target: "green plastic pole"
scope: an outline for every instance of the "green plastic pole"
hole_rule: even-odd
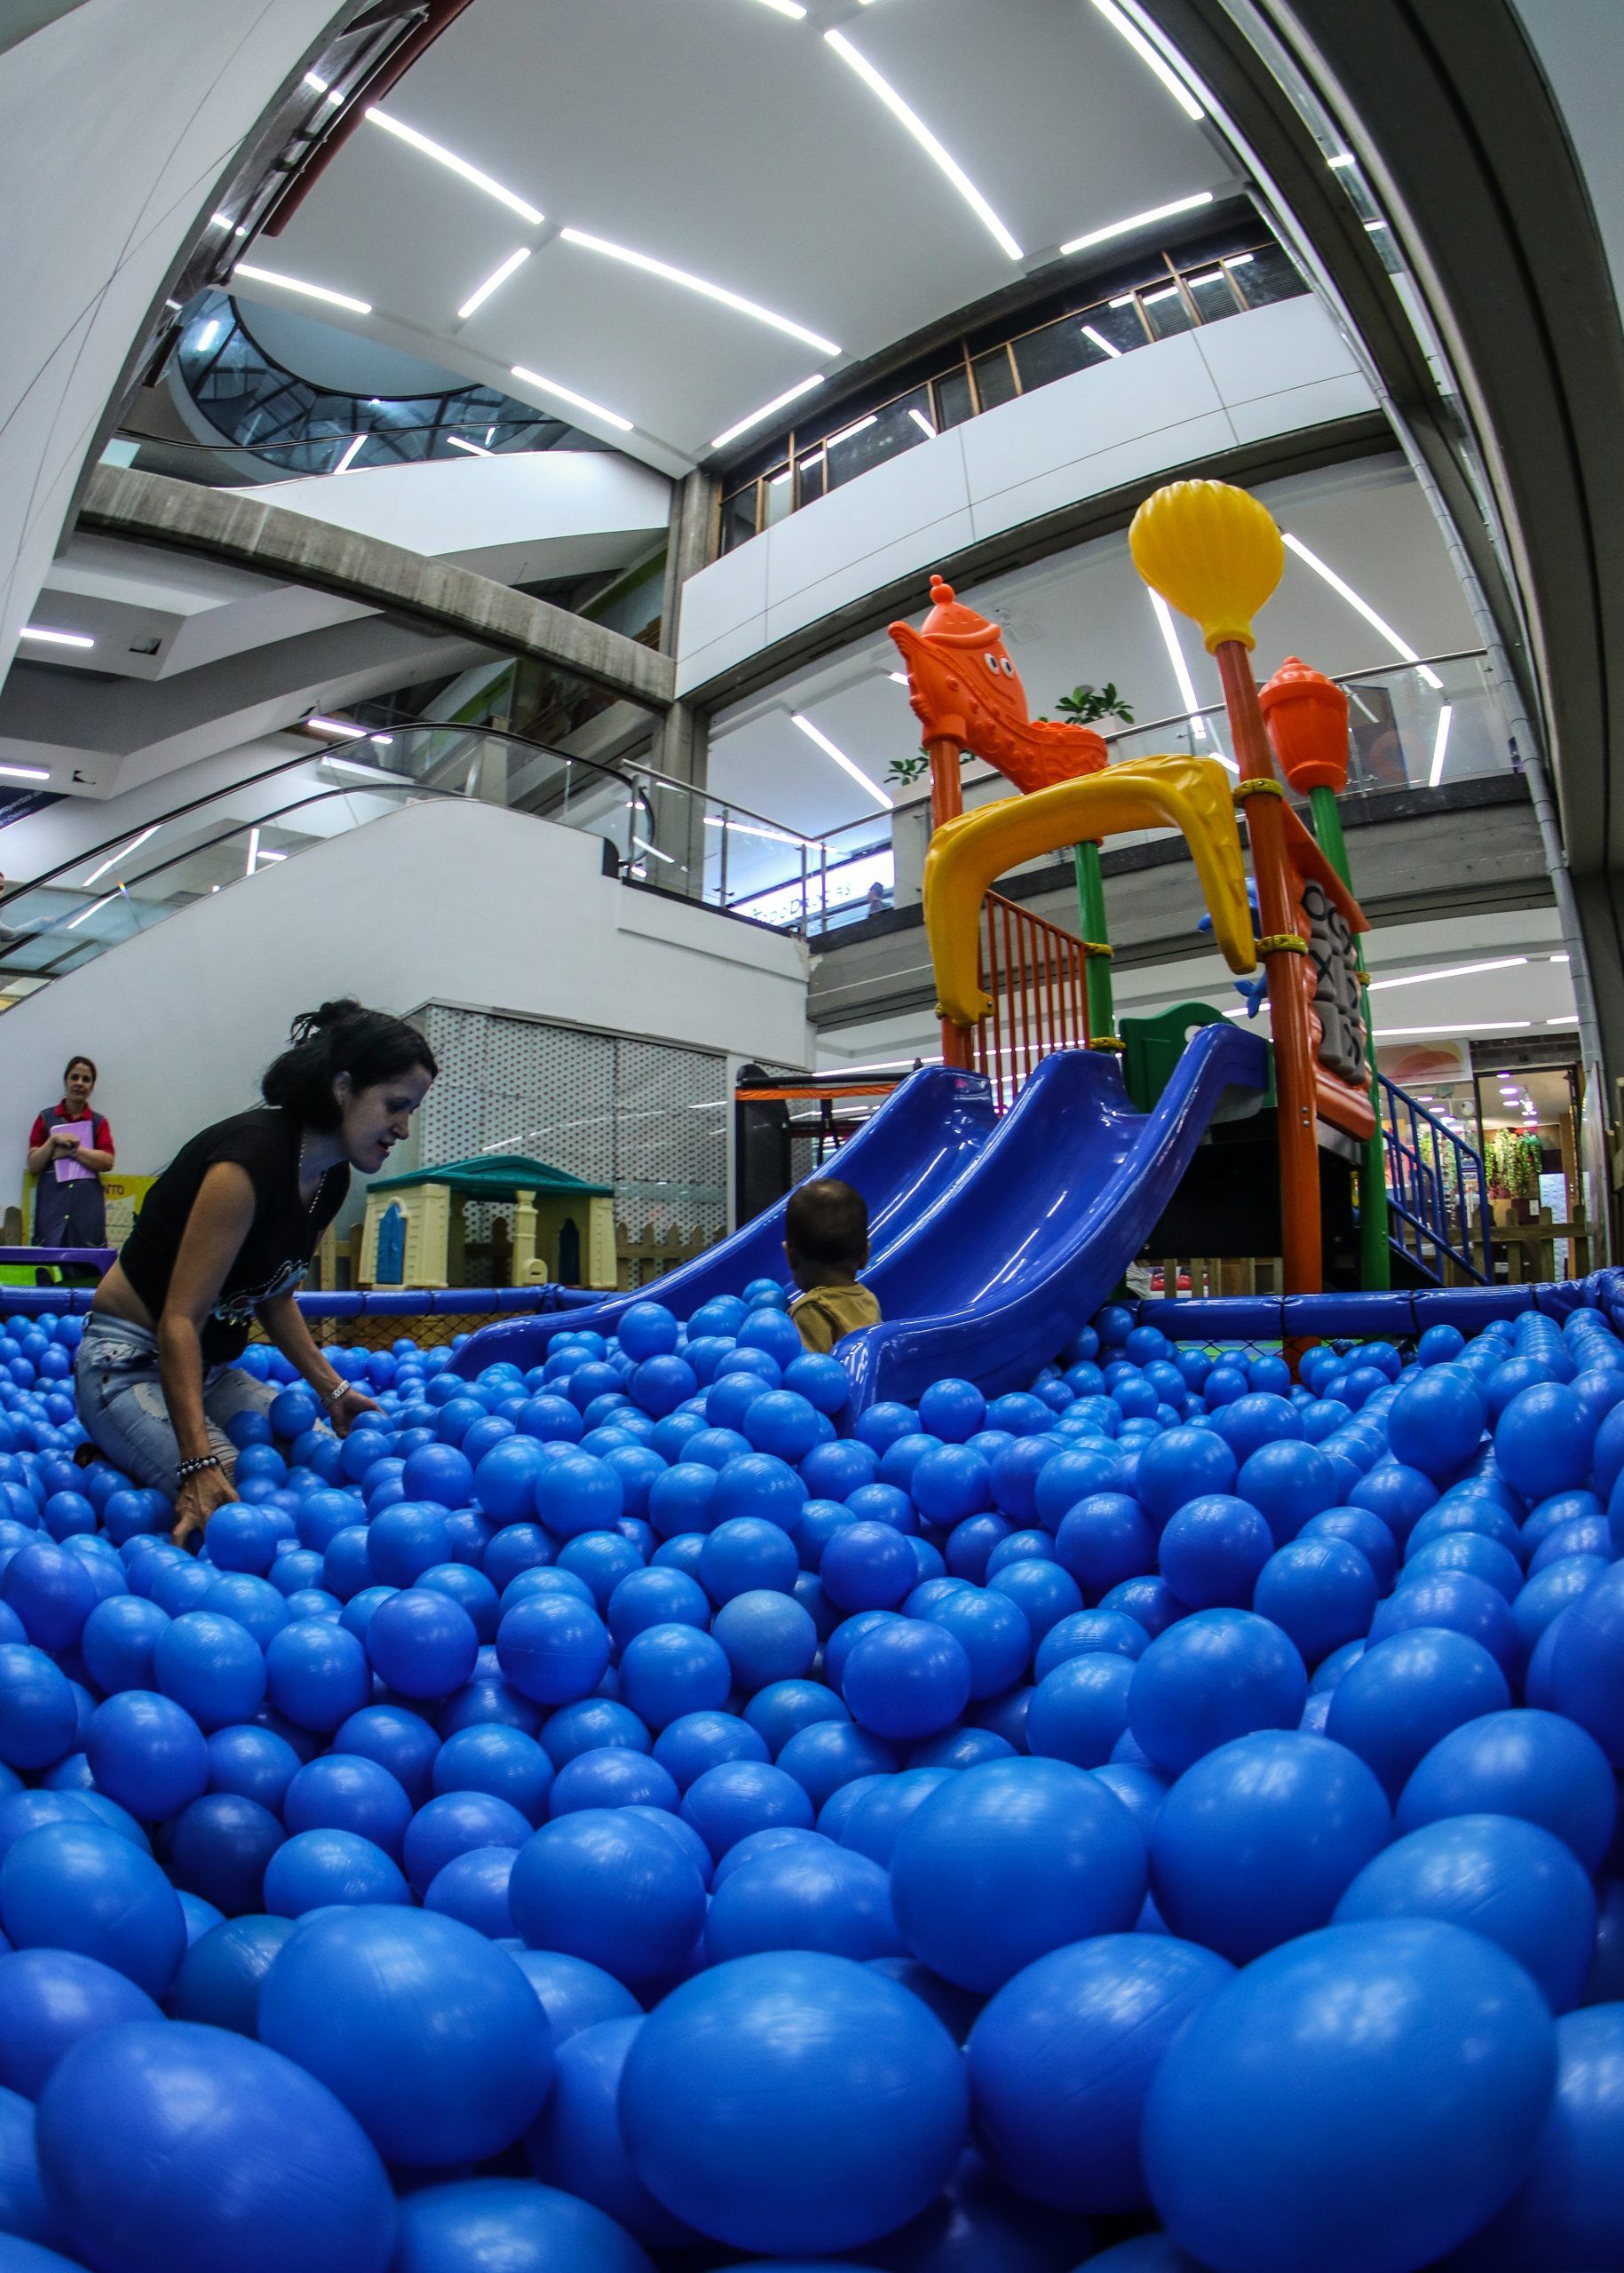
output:
[[[1101,946],[1109,946],[1099,846],[1090,841],[1073,846],[1073,861],[1081,935],[1085,941]],[[1091,1044],[1117,1044],[1110,954],[1089,954],[1085,959],[1086,1001]]]
[[[1370,1069],[1370,1097],[1375,1126],[1364,1146],[1359,1168],[1359,1235],[1361,1281],[1367,1290],[1383,1290],[1391,1284],[1384,1143],[1382,1132],[1382,1104],[1367,973],[1358,937],[1353,943],[1361,986],[1367,1063]],[[1327,787],[1316,785],[1311,791],[1311,812],[1319,844],[1343,883],[1351,890],[1351,880],[1335,793]]]

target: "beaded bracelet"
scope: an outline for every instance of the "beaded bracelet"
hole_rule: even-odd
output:
[[[210,1469],[220,1469],[222,1463],[218,1456],[212,1453],[180,1461],[178,1468],[178,1480],[183,1483],[198,1474]]]

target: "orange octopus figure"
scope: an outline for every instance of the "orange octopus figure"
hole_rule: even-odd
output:
[[[927,742],[950,741],[999,769],[1025,794],[1105,769],[1109,753],[1102,737],[1085,726],[1031,719],[1025,689],[997,625],[956,600],[952,588],[939,576],[931,577],[932,608],[921,630],[896,622],[888,630],[907,668],[910,703]]]

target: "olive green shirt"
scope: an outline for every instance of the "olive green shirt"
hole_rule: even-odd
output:
[[[808,1351],[828,1353],[844,1335],[880,1322],[881,1313],[875,1296],[865,1287],[852,1282],[822,1286],[799,1295],[788,1308]]]

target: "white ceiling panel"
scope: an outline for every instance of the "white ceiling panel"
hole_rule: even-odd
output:
[[[862,360],[1053,260],[1059,242],[1183,194],[1235,185],[1240,172],[1208,123],[1193,123],[1087,0],[811,0],[800,22],[750,0],[479,0],[392,92],[384,107],[545,213],[541,229],[372,122],[360,124],[280,240],[257,245],[249,257],[368,300],[375,315],[333,319],[488,382],[521,362],[635,421],[636,436],[606,436],[661,464],[704,455],[713,437],[801,377]],[[832,359],[733,310],[557,237],[561,226],[583,229],[721,285],[838,344]],[[1023,249],[1014,263],[927,153],[822,35],[836,28],[937,136]],[[455,312],[505,256],[528,242],[533,256],[464,325]]]

